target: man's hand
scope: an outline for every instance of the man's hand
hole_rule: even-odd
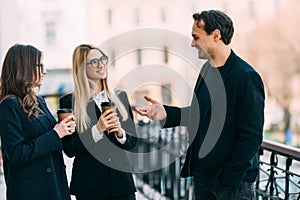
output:
[[[167,116],[166,110],[165,109],[162,104],[161,104],[156,100],[148,96],[144,96],[145,100],[146,100],[152,104],[146,107],[135,108],[138,114],[139,114],[142,116],[146,116],[152,120],[164,120]]]

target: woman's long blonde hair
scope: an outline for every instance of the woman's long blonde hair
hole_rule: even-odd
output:
[[[89,52],[93,49],[100,50],[101,54],[105,55],[100,49],[91,45],[87,44],[83,44],[77,47],[76,47],[73,53],[73,70],[74,92],[74,100],[73,105],[74,113],[76,121],[77,130],[81,133],[88,129],[91,125],[91,121],[86,109],[89,102],[93,100],[97,92],[98,85],[87,77],[86,70],[86,59]],[[106,78],[99,81],[99,84],[102,84],[103,88],[105,91],[109,99],[113,101],[116,105],[122,117],[123,122],[128,119],[128,114],[125,107],[119,99],[115,91],[111,89],[109,85],[107,80],[108,74],[107,74]]]

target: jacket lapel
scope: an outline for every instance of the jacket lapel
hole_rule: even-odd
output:
[[[38,116],[37,120],[44,128],[47,131],[51,130],[56,122],[56,120],[55,119],[46,106],[46,104],[45,100],[39,97],[38,96],[39,108],[40,108],[42,112],[40,113],[39,114],[39,118]]]
[[[55,124],[56,124],[56,121],[52,114],[49,110],[46,105],[46,103],[44,99],[40,97],[38,97],[39,107],[40,108],[42,112],[40,113],[38,118],[37,119],[37,120],[45,130],[45,131],[49,131],[53,129]],[[57,151],[52,153],[58,155],[60,156],[58,156],[62,163],[64,163],[63,156],[61,151]]]
[[[101,112],[94,100],[93,100],[89,102],[87,106],[87,112],[90,117],[92,123],[96,123],[101,114]]]

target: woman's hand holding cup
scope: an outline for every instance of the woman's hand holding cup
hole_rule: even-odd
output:
[[[121,129],[121,125],[119,121],[119,119],[116,112],[115,111],[115,107],[113,103],[111,102],[106,102],[101,105],[103,111],[98,121],[97,126],[99,132],[103,132],[106,130],[110,132],[108,133],[114,133],[118,136],[116,137],[123,137],[123,133]],[[108,103],[111,103],[111,105],[108,105]]]
[[[75,123],[75,118],[72,112],[72,109],[59,109],[57,113],[58,117],[58,123],[55,125],[54,130],[56,131],[60,138],[62,138],[66,136],[66,135],[70,135],[74,133],[75,131],[76,124]]]

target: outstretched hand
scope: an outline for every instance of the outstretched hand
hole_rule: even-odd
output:
[[[142,116],[146,116],[152,120],[164,120],[167,116],[166,110],[165,109],[162,104],[161,104],[156,100],[148,96],[144,96],[145,100],[146,100],[152,104],[146,107],[137,107],[135,108],[138,114],[139,114]]]

